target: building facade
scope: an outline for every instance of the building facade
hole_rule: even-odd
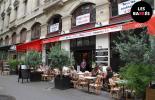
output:
[[[105,25],[109,24],[109,8],[110,4],[108,0],[0,0],[0,12],[1,16],[0,21],[0,43],[1,47],[4,47],[10,45],[15,45],[22,44],[30,42],[41,39],[49,38],[61,35],[63,34],[74,33],[93,28],[97,26]],[[102,35],[87,37],[85,36],[81,38],[77,39],[73,39],[62,41],[60,41],[61,47],[65,49],[70,52],[76,52],[75,55],[79,55],[82,57],[79,59],[87,59],[92,58],[93,53],[95,49],[102,48],[109,48],[109,45],[108,34],[104,34],[106,35]],[[55,43],[45,43],[42,48],[43,62],[46,62],[47,58],[46,57],[48,49]],[[82,49],[78,51],[74,50],[78,48]],[[88,57],[88,52],[91,56]],[[85,56],[87,58],[81,58]],[[86,47],[90,48],[88,49],[88,51]],[[93,41],[90,40],[93,39]]]
[[[84,58],[88,64],[88,70],[93,62],[101,63],[105,66],[110,66],[110,34],[103,34],[101,33],[111,32],[108,30],[102,32],[97,30],[101,27],[106,25],[115,24],[122,22],[131,21],[131,18],[128,13],[118,14],[118,4],[125,2],[130,0],[0,0],[0,15],[1,13],[0,20],[0,49],[4,47],[6,51],[7,50],[14,47],[14,45],[23,45],[23,48],[27,46],[26,51],[31,46],[38,48],[35,43],[41,40],[42,46],[41,45],[42,59],[43,63],[49,64],[49,61],[47,57],[49,49],[56,44],[60,44],[62,48],[70,52],[70,56],[73,54],[76,61],[76,65],[79,65]],[[147,1],[154,6],[154,0],[145,0]],[[14,54],[12,55],[17,55],[16,51],[10,53]],[[18,58],[22,58],[22,53],[17,53],[21,56]],[[119,30],[119,26],[118,28],[112,30]],[[59,36],[59,41],[58,39]]]

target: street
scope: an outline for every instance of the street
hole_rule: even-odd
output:
[[[52,83],[53,82],[32,82],[26,83],[26,82],[22,84],[20,81],[18,84],[17,79],[18,77],[14,75],[9,75],[11,76],[0,76],[0,95],[7,95],[12,96],[16,98],[16,100],[112,100],[111,96],[110,98],[108,93],[102,91],[101,95],[91,94],[85,92],[79,89],[73,89],[63,90],[59,90],[52,87],[54,87]],[[0,98],[0,100],[3,100],[1,97]]]

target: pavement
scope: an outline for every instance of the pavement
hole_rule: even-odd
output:
[[[87,90],[76,89],[70,88],[72,89],[63,90],[55,89],[53,83],[54,82],[35,82],[23,83],[19,82],[18,84],[17,78],[19,78],[15,75],[9,75],[7,76],[0,76],[0,95],[7,95],[12,96],[16,98],[16,100],[113,100],[110,96],[109,98],[109,93],[102,91],[102,93],[100,95],[92,94],[86,92]],[[10,100],[8,99],[2,99],[0,96],[0,100]]]

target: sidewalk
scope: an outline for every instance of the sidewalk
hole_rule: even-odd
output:
[[[17,76],[11,75],[9,76],[0,76],[0,95],[2,95],[2,94],[14,96],[16,99],[17,100],[112,100],[108,93],[104,92],[103,91],[101,95],[89,94],[77,89],[60,90],[53,88],[53,84],[49,82],[37,82],[23,83],[18,83],[17,80]]]

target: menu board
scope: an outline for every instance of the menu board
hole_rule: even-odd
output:
[[[103,48],[105,49],[96,49],[96,63],[99,64],[103,64],[104,66],[108,66],[108,48]]]

